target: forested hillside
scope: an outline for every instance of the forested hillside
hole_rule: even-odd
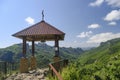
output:
[[[99,47],[93,49],[86,52],[80,56],[78,60],[76,60],[76,62],[70,64],[70,66],[64,69],[63,68],[63,72],[61,74],[64,79],[65,80],[120,80],[120,40],[119,38],[117,39],[109,40],[109,41],[102,43],[101,43]]]
[[[37,61],[38,68],[39,67],[41,67],[48,64],[50,62],[52,62],[54,54],[55,54],[54,49],[55,48],[46,44],[40,43],[37,44],[35,44],[35,54]],[[19,61],[22,56],[22,44],[14,44],[16,45],[8,46],[10,47],[0,49],[0,60],[10,62],[18,62],[19,64]],[[62,59],[67,59],[71,60],[76,59],[82,52],[83,54],[83,50],[80,48],[70,48],[72,47],[68,48],[62,47],[60,49],[60,55]],[[31,52],[31,45],[28,45],[27,43],[27,58],[30,58],[32,50]]]

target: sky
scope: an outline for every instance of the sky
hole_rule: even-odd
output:
[[[111,39],[118,38],[120,37],[120,0],[0,0],[0,48],[4,48],[8,46],[10,46],[17,43],[22,43],[22,40],[14,37],[12,36],[11,35],[32,25],[41,21],[42,19],[42,10],[44,10],[44,20],[48,23],[54,26],[64,32],[65,32],[65,37],[64,41],[60,41],[60,46],[63,47],[94,47],[98,46],[101,42],[104,42]],[[50,45],[54,45],[54,42],[45,42],[48,43]]]

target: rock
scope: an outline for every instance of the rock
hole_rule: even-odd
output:
[[[36,72],[35,74],[34,72],[34,76],[38,76],[42,74],[40,72]]]
[[[43,79],[44,79],[44,74],[43,74],[39,76],[36,77],[40,80]]]
[[[32,74],[36,72],[37,71],[33,70],[28,72],[30,73],[31,74]]]
[[[22,73],[12,74],[11,76],[4,80],[45,80],[45,76],[47,75],[49,69],[45,69],[47,68],[43,69],[40,69],[29,71],[29,73]]]

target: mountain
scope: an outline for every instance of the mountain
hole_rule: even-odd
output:
[[[118,39],[113,39],[106,42],[102,42],[99,47],[91,49],[92,50],[89,50],[82,54],[80,56],[75,62],[71,63],[71,65],[64,69],[62,73],[61,74],[64,80],[120,80],[120,38],[116,38]],[[52,80],[52,78],[50,79]]]
[[[37,63],[38,67],[46,66],[44,65],[46,65],[50,62],[52,62],[53,57],[55,53],[54,51],[54,47],[50,46],[46,44],[40,43],[36,44],[35,45],[35,54],[37,61],[38,65]],[[11,46],[5,48],[1,48],[0,51],[0,60],[10,62],[18,62],[19,64],[19,61],[22,56],[22,45],[21,43],[19,44],[15,44]],[[81,48],[74,48],[68,47],[70,48],[60,47],[60,55],[62,59],[66,59],[73,60],[77,58],[80,54],[84,52]],[[26,54],[28,58],[30,58],[32,50],[31,47],[31,45],[27,44],[27,54]]]
[[[83,47],[82,50],[87,51],[85,50],[90,50],[94,48],[97,48],[95,47]]]

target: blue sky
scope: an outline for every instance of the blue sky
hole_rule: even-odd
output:
[[[42,18],[41,13],[44,9],[45,21],[59,29],[66,33],[65,38],[65,40],[60,42],[60,46],[69,47],[94,47],[99,45],[101,43],[99,42],[104,42],[111,39],[120,37],[120,0],[0,0],[0,31],[1,35],[0,42],[0,48],[3,48],[11,45],[16,43],[20,43],[23,41],[19,39],[12,36],[11,35],[38,22],[40,22]],[[54,45],[54,43],[48,42],[48,44],[53,45]]]

